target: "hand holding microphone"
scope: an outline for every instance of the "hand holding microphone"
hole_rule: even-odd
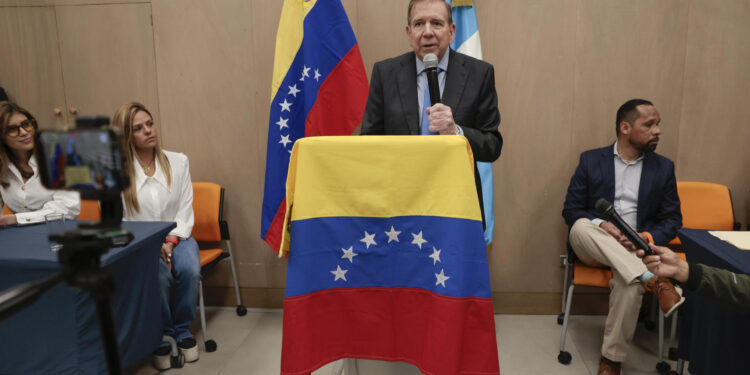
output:
[[[439,62],[436,54],[428,54],[423,57],[423,62],[427,79],[431,107],[426,110],[429,117],[430,123],[429,130],[440,133],[442,135],[451,135],[456,134],[457,128],[453,118],[452,112],[450,107],[441,104],[440,92],[438,76],[438,66]]]
[[[600,198],[595,205],[596,210],[602,217],[616,226],[633,244],[636,248],[644,251],[648,255],[654,255],[647,243],[619,216],[612,205],[605,198]]]

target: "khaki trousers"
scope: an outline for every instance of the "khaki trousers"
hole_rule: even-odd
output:
[[[608,266],[612,269],[613,277],[610,283],[609,312],[607,316],[601,354],[612,361],[622,362],[627,356],[628,347],[633,338],[645,288],[637,278],[648,269],[634,253],[627,250],[605,231],[587,219],[583,218],[576,221],[570,230],[569,239],[572,248],[579,259],[584,263],[591,266]]]

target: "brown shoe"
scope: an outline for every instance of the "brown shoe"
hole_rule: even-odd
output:
[[[665,317],[669,317],[673,311],[674,311],[686,300],[682,295],[682,291],[679,287],[675,287],[669,279],[667,278],[656,276],[652,276],[646,285],[649,289],[655,293],[658,299],[660,307]]]
[[[597,375],[620,375],[621,363],[612,361],[602,356],[601,355]]]

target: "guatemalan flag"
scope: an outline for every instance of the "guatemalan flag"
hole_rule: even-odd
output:
[[[456,26],[456,31],[454,40],[451,45],[451,49],[481,60],[482,56],[481,45],[475,8],[472,0],[445,0],[452,5],[452,15],[453,21]],[[482,162],[478,162],[477,166],[480,176],[482,187],[483,201],[486,227],[484,233],[486,245],[489,245],[493,239],[493,235],[495,219],[494,210],[494,188],[492,163]]]
[[[286,209],[285,187],[291,150],[295,141],[303,137],[325,135],[349,135],[361,122],[368,94],[369,87],[364,66],[356,39],[340,0],[285,0],[278,29],[273,73],[267,151],[265,183],[262,212],[261,237],[277,252],[280,247],[281,232]]]
[[[292,153],[287,184],[287,216],[282,249],[289,259],[283,312],[282,374],[307,374],[329,362],[342,358],[356,358],[410,362],[427,374],[499,374],[499,365],[487,257],[474,179],[472,153],[466,138],[459,136],[369,136],[365,137],[315,137],[298,140]]]

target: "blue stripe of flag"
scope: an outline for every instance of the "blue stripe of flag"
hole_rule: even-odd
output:
[[[425,289],[441,295],[453,297],[491,297],[486,251],[482,237],[482,222],[454,218],[427,216],[406,216],[387,218],[337,217],[331,218],[319,218],[294,221],[291,228],[292,246],[290,253],[286,287],[286,298],[332,288],[383,287],[407,287]],[[445,286],[436,284],[440,274],[449,278],[444,281]],[[335,272],[343,272],[346,280],[336,278]],[[418,247],[415,235],[425,241]],[[351,261],[345,256],[348,251],[358,255],[351,256]],[[398,241],[391,239],[386,231],[397,237]],[[439,251],[439,256],[433,255]]]

